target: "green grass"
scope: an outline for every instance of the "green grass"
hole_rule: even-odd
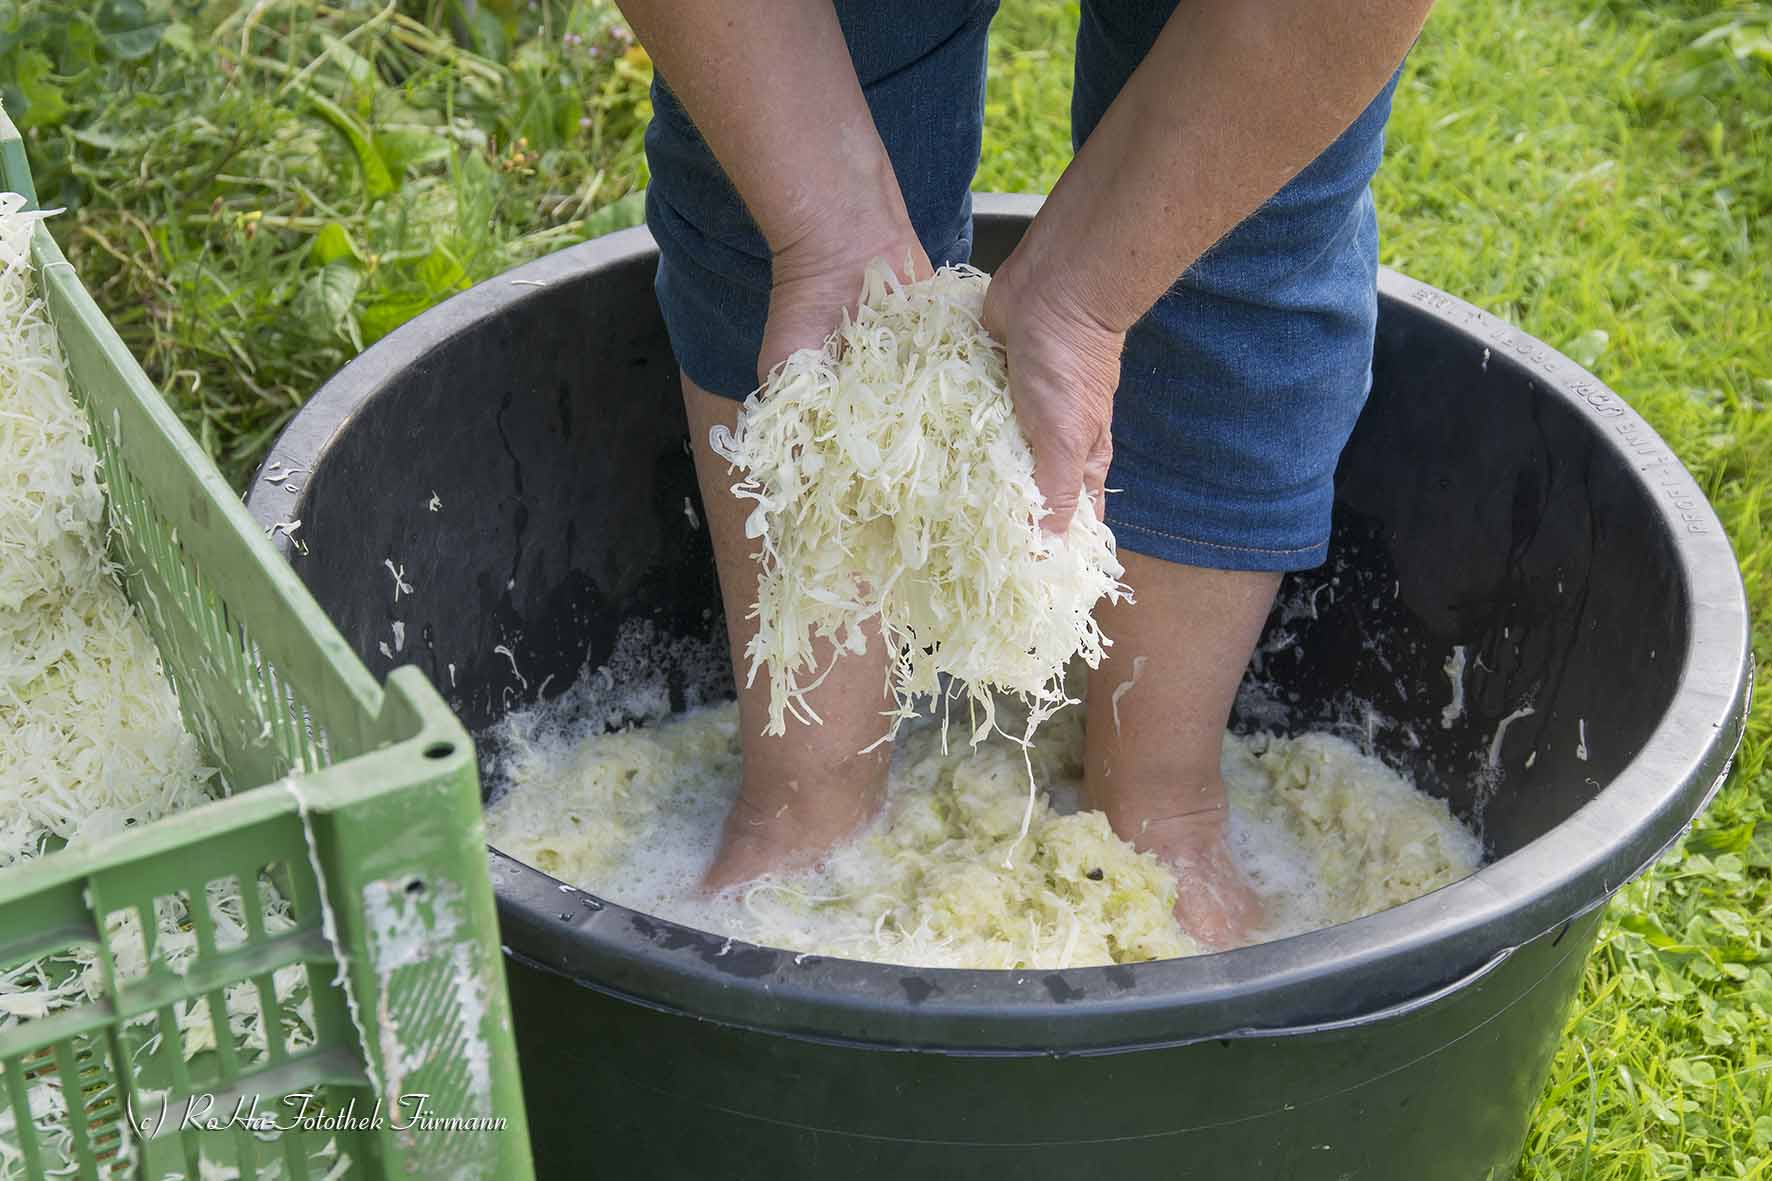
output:
[[[238,480],[301,400],[364,343],[473,279],[633,219],[649,65],[622,42],[606,3],[556,0],[456,31],[421,3],[330,9],[290,3],[179,5],[111,0],[91,19],[44,0],[0,0],[0,71],[12,109],[25,111],[48,202],[71,206],[55,231],[168,398]],[[1772,398],[1772,4],[1441,1],[1398,91],[1386,165],[1376,184],[1388,263],[1473,301],[1572,353],[1635,404],[1698,476],[1732,535],[1755,614],[1757,651],[1772,651],[1772,421],[1763,411]],[[1690,840],[1613,903],[1531,1129],[1520,1173],[1533,1181],[1772,1177],[1772,695],[1762,695],[1733,776]],[[1075,3],[1008,0],[995,29],[981,189],[1044,190],[1069,160],[1068,96]]]
[[[171,0],[108,0],[104,7],[67,5],[55,0],[0,0],[0,91],[26,134],[44,205],[69,209],[51,228],[150,376],[229,475],[240,483],[301,401],[361,348],[426,307],[516,263],[640,219],[637,191],[646,182],[639,137],[649,114],[650,65],[608,4],[565,0],[524,8],[521,22],[487,21],[462,43],[421,6],[298,3],[174,5]]]

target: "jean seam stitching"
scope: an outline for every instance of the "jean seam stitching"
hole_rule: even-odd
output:
[[[1300,554],[1327,546],[1327,539],[1309,545],[1291,548],[1278,548],[1232,545],[1214,542],[1144,526],[1110,517],[1106,522],[1111,529],[1127,529],[1171,540],[1218,550],[1276,555]]]

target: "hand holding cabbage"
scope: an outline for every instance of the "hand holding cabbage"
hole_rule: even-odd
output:
[[[784,733],[788,716],[818,722],[805,697],[843,656],[867,650],[862,623],[877,618],[891,657],[892,721],[885,734],[915,712],[915,700],[964,695],[976,740],[995,726],[994,692],[1011,694],[1029,709],[1024,743],[1041,720],[1066,703],[1063,671],[1074,657],[1098,664],[1105,644],[1091,613],[1100,597],[1124,597],[1112,536],[1090,505],[1075,511],[1061,534],[1042,527],[1050,511],[1034,477],[1034,458],[1008,396],[1008,367],[1002,350],[982,326],[988,279],[970,268],[944,268],[928,280],[905,285],[881,262],[869,271],[858,310],[819,348],[789,355],[745,404],[735,433],[715,432],[714,449],[744,473],[732,492],[755,503],[745,533],[759,543],[758,632],[749,645],[747,680],[766,672],[771,691],[768,733]],[[831,639],[837,655],[821,669],[813,660],[813,638]],[[1070,495],[1081,498],[1081,477]]]

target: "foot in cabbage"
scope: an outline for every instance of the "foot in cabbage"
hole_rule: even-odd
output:
[[[1277,574],[1188,567],[1122,549],[1121,554],[1135,602],[1102,603],[1095,614],[1112,646],[1088,679],[1085,767],[1086,796],[1092,805],[1104,811],[1116,833],[1139,849],[1151,851],[1178,871],[1177,919],[1190,935],[1218,949],[1243,944],[1263,922],[1260,905],[1234,860],[1227,839],[1228,806],[1220,768],[1221,749],[1235,693],[1278,586]]]
[[[1223,780],[1213,771],[1188,788],[1169,784],[1159,791],[1111,790],[1090,800],[1105,813],[1116,834],[1141,852],[1150,852],[1175,872],[1178,889],[1174,913],[1184,932],[1213,950],[1226,950],[1248,944],[1267,919],[1262,903],[1238,865],[1228,841],[1228,807]]]
[[[849,782],[801,784],[799,780],[772,783],[759,790],[746,785],[726,817],[717,854],[701,880],[704,889],[716,892],[772,874],[801,869],[817,864],[831,849],[853,835],[877,814],[884,795],[883,776],[848,776],[865,784],[860,791],[853,790]]]
[[[1238,867],[1230,850],[1227,833],[1228,808],[1221,806],[1206,811],[1140,821],[1136,834],[1123,833],[1137,848],[1153,852],[1175,870],[1179,884],[1174,914],[1184,930],[1201,942],[1219,951],[1245,945],[1266,920],[1263,905]],[[1222,795],[1224,789],[1220,783],[1215,790]]]

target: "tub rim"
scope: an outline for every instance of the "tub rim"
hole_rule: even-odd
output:
[[[1387,314],[1411,316],[1468,333],[1487,363],[1510,366],[1536,382],[1538,391],[1575,409],[1617,461],[1638,473],[1676,558],[1687,595],[1688,639],[1672,701],[1635,756],[1595,798],[1547,832],[1466,878],[1388,910],[1346,924],[1232,951],[1131,965],[1053,970],[911,968],[779,951],[697,931],[586,894],[488,846],[506,951],[535,966],[634,1001],[729,1024],[821,1039],[967,1052],[1074,1051],[1247,1036],[1278,1036],[1394,1019],[1486,977],[1499,957],[1601,905],[1676,842],[1723,784],[1743,736],[1754,671],[1745,591],[1730,541],[1702,490],[1672,450],[1622,398],[1557,350],[1458,298],[1384,267],[1377,284]],[[596,238],[497,275],[425,312],[371,346],[324,384],[285,427],[263,461],[313,471],[358,406],[458,333],[588,272],[641,262],[657,251],[645,227]],[[255,474],[247,504],[261,524],[300,519],[308,483],[290,491]],[[974,218],[986,226],[1026,221],[1042,204],[1038,195],[974,195]],[[273,536],[287,557],[290,540]]]

